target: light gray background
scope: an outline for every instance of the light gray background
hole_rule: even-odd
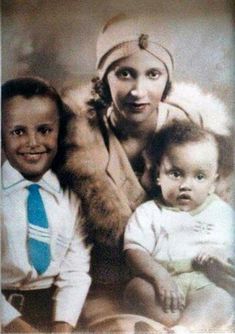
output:
[[[156,16],[156,23],[159,17],[164,18],[165,23],[174,27],[175,31],[174,41],[175,73],[175,80],[179,81],[183,80],[197,83],[208,91],[213,91],[226,102],[230,110],[234,110],[235,100],[233,95],[234,81],[234,60],[233,1],[227,0],[93,0],[2,0],[2,81],[21,75],[38,75],[50,80],[58,88],[74,82],[81,82],[92,77],[95,72],[95,43],[99,30],[105,21],[114,15],[121,12],[127,13],[131,12],[140,13],[144,12]]]

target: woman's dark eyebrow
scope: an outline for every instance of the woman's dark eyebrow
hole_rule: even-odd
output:
[[[50,122],[38,124],[38,127],[45,126],[50,126],[55,124],[55,120],[54,122]]]
[[[24,129],[27,127],[25,125],[17,124],[18,125],[13,125],[7,127],[10,129]]]
[[[123,70],[134,71],[135,69],[133,67],[127,66],[122,65],[121,67],[121,65],[117,65],[114,69],[116,71]]]
[[[146,72],[156,71],[161,72],[165,71],[165,69],[166,68],[162,67],[158,66],[160,67],[152,67],[146,70]]]

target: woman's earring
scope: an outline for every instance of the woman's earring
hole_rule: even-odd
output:
[[[157,185],[160,186],[160,178],[158,177],[157,176],[156,181]]]

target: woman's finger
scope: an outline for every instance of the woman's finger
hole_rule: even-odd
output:
[[[158,294],[161,302],[163,305],[165,298],[165,290],[161,288],[160,287]]]
[[[165,293],[164,304],[164,310],[165,312],[169,312],[171,308],[171,293],[170,291],[166,291]]]
[[[202,252],[198,254],[195,259],[198,264],[201,265],[206,264],[204,263],[208,260],[209,256],[207,253],[203,252]]]
[[[172,312],[176,312],[179,308],[179,296],[178,292],[173,291],[171,294],[171,310]]]
[[[185,306],[185,298],[182,292],[180,292],[179,301],[179,310],[182,311],[184,310]]]

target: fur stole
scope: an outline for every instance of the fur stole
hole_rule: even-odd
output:
[[[178,106],[186,111],[196,123],[201,123],[202,126],[221,136],[230,136],[232,129],[232,118],[227,109],[224,103],[218,98],[214,95],[210,93],[204,93],[197,85],[190,83],[178,83],[173,85],[171,94],[166,98],[165,102],[174,105]]]
[[[120,197],[118,191],[113,182],[107,174],[106,169],[107,163],[109,158],[106,146],[106,139],[107,135],[103,118],[103,116],[88,106],[87,102],[91,99],[91,86],[86,86],[76,90],[71,90],[66,92],[64,100],[71,110],[70,118],[67,127],[66,132],[59,159],[55,168],[62,185],[71,187],[76,194],[82,199],[82,208],[85,219],[84,226],[89,242],[115,248],[120,246],[121,241],[126,223],[132,212],[128,205]]]

